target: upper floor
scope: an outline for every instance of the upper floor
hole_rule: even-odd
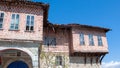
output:
[[[98,53],[96,52],[101,53],[107,53],[108,51],[108,47],[106,33],[107,31],[108,33],[109,29],[100,27],[90,26],[86,25],[74,24],[69,25],[73,28],[71,29],[72,37],[72,44],[71,48],[72,52],[76,52],[87,53]]]
[[[69,28],[65,28],[59,25],[48,24],[50,25],[48,26],[43,28],[43,41],[44,49],[45,51],[58,52],[69,52],[70,39]]]
[[[5,1],[0,1],[0,39],[7,39],[7,40],[11,39],[16,40],[14,39],[23,40],[33,40],[42,41],[43,33],[43,23],[46,17],[47,9],[48,5],[46,4],[36,2],[24,1],[17,1],[11,0],[7,0]]]
[[[98,27],[85,25],[76,24],[60,25],[52,24],[52,25],[45,27],[44,28],[43,34],[44,36],[43,35],[44,39],[44,44],[46,48],[47,46],[46,50],[52,51],[56,52],[56,51],[60,52],[61,51],[73,53],[77,52],[80,53],[108,53],[108,47],[106,33],[107,31],[108,33],[109,29],[105,28]]]

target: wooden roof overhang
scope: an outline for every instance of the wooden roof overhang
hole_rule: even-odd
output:
[[[47,23],[47,26],[45,27],[51,26],[55,28],[57,27],[58,29],[58,27],[61,28],[68,28],[68,29],[76,27],[74,28],[85,28],[95,30],[100,30],[106,32],[110,31],[111,29],[101,27],[95,26],[86,25],[78,24],[57,24]]]
[[[99,56],[104,55],[109,53],[107,52],[75,52],[70,55],[72,56],[86,56],[84,55],[91,56]]]
[[[107,32],[111,30],[111,29],[101,27],[95,26],[86,25],[78,24],[68,24],[68,26],[70,26],[74,28],[74,27],[77,28],[85,28],[90,29],[94,30],[92,29],[97,30],[101,30],[105,32]]]
[[[20,5],[29,7],[33,8],[38,7],[40,8],[41,6],[42,9],[47,8],[45,7],[49,4],[45,4],[41,2],[37,2],[27,1],[23,1],[15,0],[9,1],[5,0],[1,0],[0,3],[0,4],[4,4],[9,6],[13,6]]]

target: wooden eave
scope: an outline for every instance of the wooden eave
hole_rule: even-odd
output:
[[[6,4],[19,5],[25,5],[34,6],[32,5],[37,6],[45,7],[44,6],[46,5],[48,5],[41,2],[37,2],[27,1],[18,1],[20,0],[16,1],[18,0],[14,1],[10,1],[2,0],[0,2],[0,4]]]
[[[101,30],[105,32],[107,32],[111,30],[111,29],[101,27],[95,26],[86,25],[76,24],[66,24],[68,25],[64,24],[51,24],[55,27],[64,28],[84,28],[97,30]],[[50,24],[49,22],[48,25]]]
[[[91,56],[99,56],[104,55],[109,53],[107,52],[92,52],[94,53],[88,52],[83,52],[85,53],[81,52],[75,52],[70,55],[72,56],[86,56],[84,55]]]
[[[68,26],[70,26],[74,28],[74,27],[79,28],[86,28],[91,29],[102,30],[106,32],[110,31],[112,29],[106,28],[95,26],[86,25],[78,24],[68,24]]]

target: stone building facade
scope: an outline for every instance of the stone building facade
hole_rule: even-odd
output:
[[[0,1],[0,68],[100,68],[100,65],[104,56],[108,53],[108,46],[106,36],[106,32],[110,31],[108,30],[110,29],[100,27],[92,26],[77,24],[73,24],[61,25],[49,23],[47,19],[49,6],[50,5],[38,2],[34,2],[23,0],[2,0],[4,1]]]

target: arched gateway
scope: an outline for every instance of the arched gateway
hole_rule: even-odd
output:
[[[33,68],[32,65],[32,60],[30,56],[25,52],[20,50],[14,49],[6,49],[1,51],[0,52],[0,59],[2,60],[0,60],[2,68]]]
[[[16,61],[11,63],[10,63],[7,68],[29,68],[27,64],[25,62],[21,61]]]

